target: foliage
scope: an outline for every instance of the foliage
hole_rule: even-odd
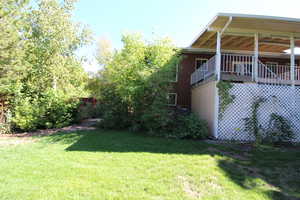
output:
[[[100,72],[98,80],[99,98],[104,105],[104,109],[103,119],[100,123],[99,127],[112,128],[130,128],[133,130],[145,130],[151,132],[162,131],[167,129],[172,117],[167,106],[167,93],[171,90],[173,86],[171,82],[174,78],[174,73],[176,70],[176,65],[180,62],[179,50],[173,45],[169,39],[157,39],[151,42],[145,42],[140,35],[134,34],[130,35],[124,35],[122,39],[124,46],[121,50],[115,52],[106,59],[100,59],[108,61],[104,66],[104,69]]]
[[[91,103],[89,103],[83,104],[81,102],[81,106],[80,104],[76,113],[76,122],[80,122],[86,119],[95,118],[101,117],[102,113],[102,107],[101,103],[98,103],[94,105]]]
[[[9,124],[5,123],[0,123],[0,134],[7,134],[11,133],[10,126]]]
[[[103,78],[101,72],[103,71],[98,71],[97,73],[91,72],[89,73],[89,77],[87,81],[85,88],[87,90],[91,97],[98,99],[101,97],[101,90],[103,83]]]
[[[294,135],[290,122],[284,117],[275,113],[272,113],[270,116],[269,126],[267,132],[266,131],[266,136],[264,139],[265,141],[275,143],[280,142],[290,142],[294,137]]]
[[[96,59],[100,65],[105,65],[112,61],[113,56],[113,52],[111,43],[112,42],[107,39],[103,37],[101,38],[100,38],[98,42],[98,46],[96,54]]]
[[[73,0],[68,0],[61,4],[56,0],[39,0],[37,2],[38,8],[33,10],[28,14],[27,21],[29,21],[28,27],[26,31],[26,35],[28,39],[26,51],[26,60],[30,67],[26,69],[27,75],[22,80],[23,85],[22,92],[33,94],[44,92],[52,88],[62,91],[71,97],[81,95],[84,90],[85,85],[84,83],[87,79],[87,75],[83,70],[80,61],[75,54],[75,51],[82,46],[88,43],[89,40],[88,31],[79,24],[72,21]]]
[[[74,119],[75,112],[78,104],[78,100],[70,100],[68,97],[58,93],[57,91],[52,91],[44,94],[43,93],[43,97],[39,98],[24,97],[17,102],[14,108],[14,116],[12,120],[14,125],[17,130],[34,130],[40,128],[52,128],[57,127],[57,128],[65,126],[71,123]]]
[[[99,124],[100,128],[121,129],[128,128],[134,131],[142,130],[152,134],[161,135],[167,137],[184,138],[203,139],[208,135],[208,131],[206,123],[198,119],[195,115],[178,113],[176,109],[171,108],[167,106],[167,95],[173,88],[172,81],[177,70],[177,66],[181,59],[180,53],[171,42],[169,39],[158,39],[151,42],[145,42],[140,35],[132,34],[134,35],[124,35],[122,40],[124,44],[123,49],[110,54],[103,50],[100,59],[104,69],[97,74],[90,82],[89,87],[91,90],[96,89],[94,93],[100,100],[103,105],[103,112],[102,119]]]
[[[25,10],[28,6],[28,0],[2,0],[0,3],[0,96],[9,94],[13,94],[20,88],[19,78],[23,73],[25,69],[26,63],[24,60],[24,54],[25,56],[24,48],[26,47],[25,40],[22,39],[23,36],[22,31],[24,31],[27,12]]]
[[[177,119],[174,124],[175,126],[173,132],[170,136],[173,137],[187,139],[191,138],[192,139],[206,139],[209,135],[207,122],[203,120],[200,120],[198,116],[192,113],[189,114],[182,115],[178,115]]]
[[[9,110],[5,110],[5,111],[2,117],[3,117],[5,118],[1,120],[0,123],[0,134],[10,134],[12,132],[11,129],[12,128],[11,125],[11,112]]]
[[[29,7],[33,2],[22,0],[15,1],[9,0],[0,2],[0,44],[1,48],[0,53],[0,95],[9,97],[10,104],[10,108],[12,115],[12,126],[20,130],[33,130],[38,128],[51,127],[61,127],[71,122],[74,116],[73,112],[77,104],[73,99],[88,95],[85,82],[88,78],[81,65],[81,59],[74,53],[81,47],[89,43],[90,39],[90,33],[86,28],[72,20],[72,12],[74,8],[74,0],[66,0],[63,2],[56,0],[37,0],[33,7]]]
[[[224,113],[228,106],[229,105],[234,101],[235,96],[229,94],[230,89],[234,86],[233,85],[231,82],[223,81],[219,81],[217,84],[218,91],[220,96],[221,96],[220,101],[220,106],[219,117],[222,119]]]
[[[246,118],[244,118],[245,126],[245,131],[250,132],[255,138],[255,143],[257,144],[261,143],[262,139],[262,135],[263,135],[261,126],[259,123],[258,114],[258,110],[261,104],[265,102],[267,100],[261,97],[258,97],[257,99],[256,97],[251,107],[251,116]]]
[[[250,117],[244,119],[245,123],[245,130],[253,134],[254,135],[256,144],[259,144],[263,142],[269,142],[273,143],[284,142],[290,142],[294,138],[294,134],[290,123],[286,118],[278,114],[274,113],[273,112],[270,116],[269,125],[266,129],[263,128],[259,122],[258,116],[258,112],[259,108],[262,103],[266,102],[265,98],[258,97],[253,103],[251,109],[252,107],[252,113]]]
[[[100,85],[99,89],[101,92],[101,96],[100,101],[102,105],[102,111],[103,111],[102,115],[101,120],[98,125],[100,128],[113,129],[119,129],[128,128],[130,125],[129,119],[130,115],[129,111],[128,113],[127,105],[123,102],[121,98],[117,93],[114,85],[108,83],[104,83]]]

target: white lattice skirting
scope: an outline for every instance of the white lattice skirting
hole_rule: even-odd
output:
[[[223,114],[222,118],[219,117],[218,128],[218,134],[217,139],[226,140],[231,140],[250,141],[254,140],[254,137],[244,129],[244,119],[251,116],[253,102],[258,98],[263,98],[267,100],[259,106],[258,115],[259,121],[263,128],[267,128],[271,114],[276,113],[283,116],[288,119],[291,123],[295,136],[294,142],[300,142],[300,87],[282,86],[269,85],[253,84],[254,83],[245,84],[233,83],[233,88],[230,89],[229,93],[235,97],[233,102],[229,105]]]

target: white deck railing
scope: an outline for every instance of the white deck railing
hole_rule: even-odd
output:
[[[257,79],[255,80],[258,82],[272,84],[279,84],[281,80],[280,79],[280,78],[276,72],[275,72],[269,67],[260,61],[258,61]],[[273,66],[272,68],[274,68]]]
[[[222,54],[221,61],[221,73],[224,74],[231,75],[233,78],[240,77],[241,81],[244,78],[248,77],[254,81],[262,83],[275,84],[291,84],[291,67],[286,65],[282,65],[268,66],[259,60],[257,64],[257,75],[254,70],[255,65],[255,59],[253,55],[242,55],[226,54]],[[214,56],[196,70],[192,73],[191,78],[191,84],[197,83],[207,79],[207,78],[212,76],[216,71],[215,65],[216,57]],[[300,66],[295,66],[295,79],[300,85]]]
[[[252,68],[254,61],[254,56],[248,55],[238,55],[226,54],[222,54],[221,65],[221,72],[243,76],[251,76],[252,74]]]
[[[191,74],[191,84],[194,84],[200,81],[206,80],[208,78],[215,74],[215,56],[211,57],[206,63],[203,64]]]

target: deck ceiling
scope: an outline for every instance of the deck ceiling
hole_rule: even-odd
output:
[[[273,17],[248,15],[226,14],[218,14],[207,27],[194,41],[191,46],[193,48],[207,48],[212,49],[216,47],[216,39],[217,31],[222,31],[225,26],[226,28],[224,31],[222,35],[221,46],[222,49],[231,50],[239,50],[254,51],[254,34],[259,33],[259,51],[264,52],[272,52],[281,53],[290,48],[290,37],[292,34],[295,38],[295,46],[300,48],[300,19]],[[226,24],[229,20],[230,16],[232,19],[227,28]]]

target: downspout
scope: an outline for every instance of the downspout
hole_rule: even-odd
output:
[[[291,67],[290,72],[291,80],[292,94],[293,102],[292,100],[293,104],[292,107],[293,107],[295,111],[296,109],[296,99],[295,82],[295,39],[293,33],[290,37],[290,51],[291,49],[290,58],[290,69]]]
[[[259,58],[258,60],[259,56],[259,37],[258,33],[255,33],[254,36],[254,65],[253,65],[254,67],[252,80],[254,80],[256,83],[258,80],[258,64]]]
[[[217,78],[217,80],[216,85],[221,79],[221,39],[222,35],[232,21],[232,16],[230,16],[227,22],[223,28],[222,30],[217,32],[217,36],[216,53],[216,61],[215,66]],[[219,115],[219,97],[217,85],[216,86],[215,100],[214,119],[214,123],[215,121],[214,128],[214,136],[217,140],[218,138],[218,133]]]
[[[293,35],[291,35],[290,40],[290,47],[291,51],[290,56],[290,66],[291,70],[290,68],[291,83],[293,90],[295,87],[295,40]]]

